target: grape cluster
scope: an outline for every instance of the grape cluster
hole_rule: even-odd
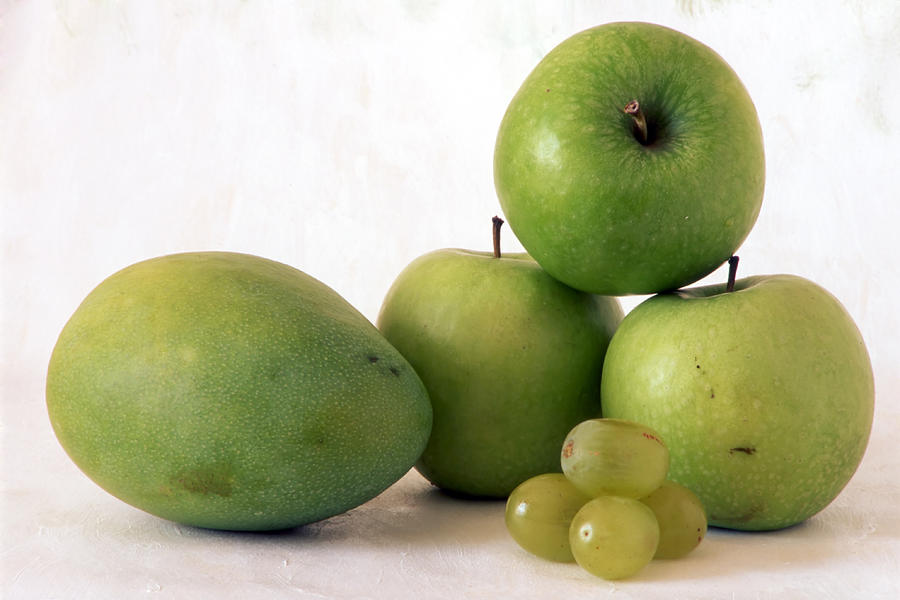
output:
[[[706,513],[699,499],[688,488],[667,479],[670,453],[660,436],[650,428],[625,420],[601,418],[584,421],[571,430],[564,443],[561,454],[562,473],[549,473],[536,476],[520,484],[508,497],[505,519],[508,530],[519,545],[537,556],[559,562],[575,561],[590,573],[608,579],[622,579],[635,574],[655,558],[678,558],[687,554],[699,545],[707,531]]]

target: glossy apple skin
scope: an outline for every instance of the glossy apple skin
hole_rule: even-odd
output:
[[[644,23],[611,23],[581,32],[559,44],[536,66],[511,101],[497,134],[494,161],[495,185],[506,220],[527,251],[549,274],[577,289],[608,295],[649,294],[689,285],[715,270],[741,245],[757,219],[763,196],[765,169],[762,134],[756,110],[745,87],[721,57],[702,43],[666,27]],[[643,145],[635,136],[632,118],[622,111],[635,98],[646,113],[654,143]]]
[[[628,314],[611,343],[603,369],[603,416],[634,420],[656,429],[669,446],[671,457],[669,478],[690,488],[703,501],[711,525],[744,530],[772,530],[794,525],[821,511],[840,493],[858,467],[866,447],[873,418],[874,388],[870,359],[858,328],[839,301],[815,283],[789,274],[740,279],[731,293],[724,292],[724,286],[707,286],[651,297]]]
[[[559,452],[567,432],[579,422],[599,415],[601,365],[610,339],[623,314],[618,300],[575,291],[550,277],[529,256],[508,254],[498,259],[487,253],[447,249],[426,254],[413,261],[398,277],[386,295],[376,326],[413,366],[428,390],[434,413],[432,434],[416,468],[432,483],[449,491],[472,496],[506,497],[519,484],[537,474],[560,471]]]

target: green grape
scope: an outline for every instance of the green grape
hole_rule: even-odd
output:
[[[569,526],[575,513],[590,499],[579,491],[560,473],[549,473],[530,478],[515,488],[507,500],[505,519],[507,528],[514,539],[522,548],[542,558],[560,562],[570,562],[574,560],[569,545]]]
[[[653,512],[648,506],[635,499],[616,496],[601,496],[586,503],[573,518],[569,532],[569,538],[572,554],[579,565],[592,574],[608,579],[622,579],[635,574],[651,561],[655,553],[659,539],[659,527]]]
[[[660,541],[654,558],[679,558],[685,556],[700,544],[707,531],[707,517],[703,506],[698,497],[686,487],[671,481],[665,481],[659,488],[640,501],[651,508],[656,516],[660,530]]]
[[[625,420],[603,418],[587,420],[575,426],[566,437],[561,454],[561,464],[563,472],[576,487],[589,496],[615,495],[638,499],[649,494],[662,484],[666,477],[669,465],[669,451],[659,435],[653,430],[645,426]]]

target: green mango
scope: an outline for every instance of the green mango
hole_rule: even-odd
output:
[[[165,519],[200,527],[231,530],[274,530],[302,525],[342,513],[372,498],[403,476],[419,458],[431,433],[432,411],[426,390],[412,367],[366,318],[328,286],[292,267],[251,255],[223,252],[199,252],[163,256],[138,263],[113,274],[90,293],[63,328],[49,363],[46,393],[49,417],[58,440],[75,463],[101,487],[127,503]]]

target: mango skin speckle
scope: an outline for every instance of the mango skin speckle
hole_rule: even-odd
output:
[[[48,413],[58,440],[75,463],[102,488],[129,504],[168,520],[208,528],[235,530],[272,530],[298,526],[344,512],[374,497],[405,474],[418,459],[430,434],[432,414],[426,390],[410,365],[359,312],[325,284],[289,266],[255,256],[225,252],[198,252],[163,256],[138,263],[115,273],[90,293],[64,327],[50,359],[46,390]]]

